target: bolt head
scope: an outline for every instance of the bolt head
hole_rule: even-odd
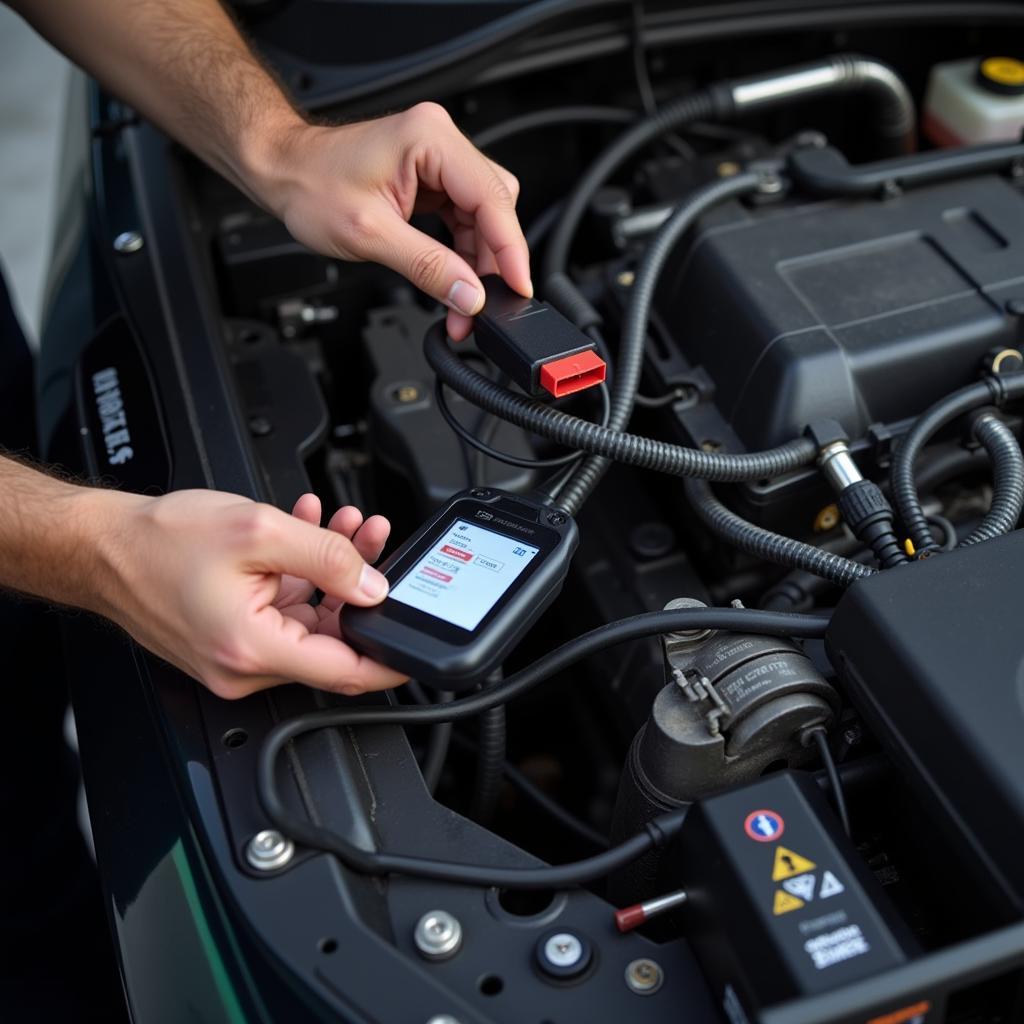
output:
[[[264,871],[276,870],[286,865],[293,858],[295,850],[293,842],[276,830],[263,830],[252,837],[246,848],[246,859],[249,865],[257,870]]]
[[[633,992],[639,995],[652,995],[660,989],[664,980],[663,972],[660,966],[653,960],[646,958],[640,958],[629,963],[626,968],[625,977],[627,987]]]
[[[249,419],[248,424],[250,432],[254,437],[262,437],[267,436],[273,432],[273,424],[266,416],[254,416]]]
[[[414,942],[421,955],[428,959],[437,960],[447,959],[455,954],[461,946],[462,938],[462,928],[457,918],[444,910],[434,910],[423,915],[418,921],[414,931]]]
[[[559,980],[568,980],[578,977],[586,971],[590,964],[592,957],[591,945],[580,935],[567,931],[556,931],[540,937],[536,949],[537,962],[543,972],[550,977]]]
[[[547,521],[551,524],[557,526],[563,525],[566,521],[566,517],[564,514],[555,512],[548,514]]]
[[[421,395],[420,389],[415,384],[407,384],[397,387],[394,393],[394,399],[401,404],[408,404],[418,401]]]
[[[137,252],[143,248],[144,244],[143,236],[137,231],[126,231],[117,235],[114,240],[113,245],[114,250],[120,254],[131,254]]]

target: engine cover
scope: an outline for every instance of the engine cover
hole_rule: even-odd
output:
[[[751,209],[736,203],[707,217],[686,257],[664,274],[657,303],[664,322],[690,364],[702,366],[714,381],[716,409],[747,448],[773,447],[799,435],[809,421],[837,418],[852,437],[861,437],[870,424],[901,422],[975,378],[981,358],[990,349],[1018,343],[1018,322],[1004,311],[1008,300],[1024,298],[1024,195],[1004,178],[988,175],[913,190],[894,198],[782,204]]]
[[[827,641],[829,654],[854,700],[945,834],[944,838],[996,904],[1024,909],[1024,858],[1020,857],[1024,827],[1024,641],[1019,622],[1019,590],[1024,571],[1024,533],[1018,531],[996,540],[959,550],[859,581],[851,587],[835,611]]]

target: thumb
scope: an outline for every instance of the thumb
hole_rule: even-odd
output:
[[[326,593],[343,601],[365,606],[377,604],[387,595],[388,585],[384,575],[367,564],[349,539],[334,531],[325,529],[275,510],[276,514],[250,559],[251,563],[263,571],[296,576],[310,581]]]
[[[484,291],[478,276],[465,260],[451,249],[406,222],[395,211],[389,211],[378,230],[364,237],[360,246],[359,257],[383,264],[403,275],[415,286],[456,312],[468,316],[476,315],[484,305]]]

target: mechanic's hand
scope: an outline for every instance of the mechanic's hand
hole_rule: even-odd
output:
[[[532,295],[527,246],[515,212],[519,186],[514,176],[484,156],[458,129],[442,106],[423,102],[405,112],[376,120],[335,127],[303,125],[284,132],[268,164],[269,170],[252,188],[263,203],[282,219],[296,239],[321,252],[348,260],[372,260],[394,269],[449,308],[448,331],[458,341],[466,336],[485,299],[479,276],[498,272],[511,287],[525,296]],[[437,211],[452,233],[455,252],[406,223],[412,213]]]
[[[357,654],[339,638],[338,610],[344,601],[366,606],[377,604],[387,593],[386,579],[368,564],[378,558],[391,528],[386,519],[376,515],[365,521],[357,509],[348,506],[336,512],[327,529],[320,529],[320,501],[311,493],[301,497],[292,515],[241,497],[212,491],[192,490],[151,498],[107,491],[107,508],[114,504],[110,533],[119,555],[107,559],[113,566],[113,585],[107,585],[102,610],[146,647],[194,677],[220,697],[237,698],[283,682],[297,681],[348,695],[399,685],[407,677]],[[306,604],[316,586],[328,595],[317,609]]]

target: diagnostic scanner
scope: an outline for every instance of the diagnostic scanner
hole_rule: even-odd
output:
[[[451,690],[471,688],[496,668],[559,593],[579,540],[575,521],[563,511],[528,498],[494,489],[477,488],[454,495],[438,513],[396,551],[381,567],[391,586],[387,598],[375,607],[344,606],[340,622],[344,637],[355,649],[415,678]]]

